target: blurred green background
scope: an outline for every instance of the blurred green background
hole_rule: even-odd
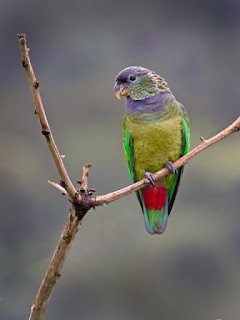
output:
[[[22,67],[16,34],[23,32],[27,34],[33,64],[40,84],[42,96],[53,132],[61,152],[66,155],[65,163],[73,180],[80,177],[82,164],[92,162],[90,184],[102,194],[130,184],[121,144],[121,123],[125,108],[113,95],[114,78],[121,69],[129,65],[142,65],[154,70],[166,78],[175,95],[186,107],[191,117],[192,146],[198,145],[200,136],[207,138],[215,134],[239,116],[240,52],[240,2],[236,0],[190,1],[91,1],[74,0],[64,1],[34,1],[0,0],[1,65],[0,70],[1,113],[0,120],[0,142],[1,146],[0,167],[1,182],[0,247],[0,320],[27,320],[31,305],[67,216],[69,203],[47,184],[48,179],[59,180],[45,142],[40,133],[25,73]],[[47,312],[47,319],[122,320],[162,319],[169,320],[238,319],[240,314],[240,240],[239,223],[240,157],[239,134],[234,134],[226,140],[214,146],[191,161],[186,167],[180,190],[165,234],[161,236],[149,236],[145,230],[141,211],[134,195],[88,213],[72,248]]]

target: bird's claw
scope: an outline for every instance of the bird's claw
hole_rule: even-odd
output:
[[[144,174],[144,178],[145,178],[149,181],[152,186],[154,186],[156,181],[156,180],[153,173],[149,172],[145,172]]]
[[[165,168],[167,168],[171,173],[176,174],[177,174],[178,171],[177,170],[174,166],[174,164],[170,161],[169,161],[165,164]]]

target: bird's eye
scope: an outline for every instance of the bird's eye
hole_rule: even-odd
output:
[[[136,76],[134,75],[130,75],[129,78],[130,81],[135,81],[136,80]]]

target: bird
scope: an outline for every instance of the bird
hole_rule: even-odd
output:
[[[172,209],[178,190],[181,177],[184,169],[182,165],[177,171],[172,163],[190,151],[190,122],[189,117],[183,105],[176,100],[164,78],[153,71],[140,66],[130,66],[119,72],[115,79],[114,92],[118,99],[125,98],[125,104],[126,112],[123,119],[123,145],[129,173],[132,182],[136,182],[144,178],[148,178],[149,184],[145,187],[136,191],[137,198],[140,204],[143,213],[145,225],[149,234],[161,234],[165,231],[167,224],[169,215]],[[154,173],[165,167],[169,168],[170,174],[159,181],[155,181]]]

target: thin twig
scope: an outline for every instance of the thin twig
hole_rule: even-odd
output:
[[[48,183],[52,186],[60,191],[63,195],[67,195],[67,191],[64,189],[66,188],[64,188],[59,184],[52,181],[48,180]]]
[[[82,171],[81,189],[79,190],[83,191],[87,191],[88,187],[88,182],[89,172],[91,165],[92,164],[87,164],[83,166]]]
[[[53,137],[45,112],[39,90],[39,83],[36,79],[35,74],[32,67],[26,42],[26,34],[19,34],[18,36],[22,57],[23,66],[27,73],[34,103],[36,112],[39,118],[42,130],[42,134],[45,136],[47,143],[61,180],[59,184],[52,182],[48,182],[63,193],[68,195],[73,205],[73,210],[71,210],[56,248],[43,280],[41,284],[31,310],[29,320],[43,320],[48,302],[53,292],[57,280],[58,280],[72,242],[79,228],[80,221],[89,209],[105,204],[109,203],[127,195],[149,184],[148,180],[144,179],[119,190],[103,195],[92,197],[93,188],[88,188],[88,177],[90,165],[83,166],[83,176],[80,185],[81,196],[71,181],[63,162],[61,154],[59,152]],[[208,147],[226,137],[232,133],[240,129],[240,116],[235,122],[215,136],[207,140],[201,139],[202,141],[199,145],[186,155],[175,162],[174,165],[176,169],[186,164],[189,160]],[[169,174],[169,170],[165,168],[154,174],[157,180]]]

